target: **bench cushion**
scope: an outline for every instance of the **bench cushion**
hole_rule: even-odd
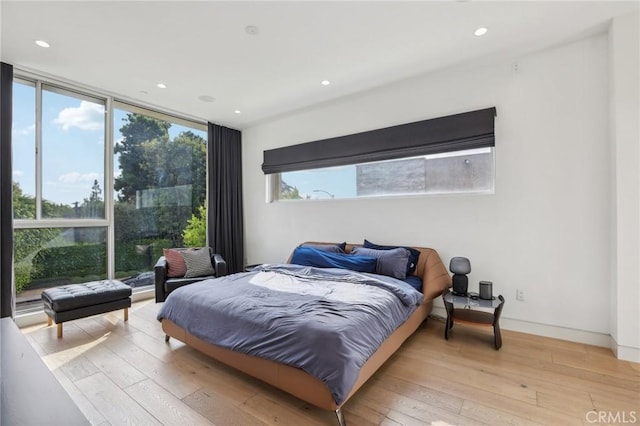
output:
[[[45,305],[55,312],[62,312],[75,309],[119,300],[129,298],[132,293],[132,288],[117,280],[102,280],[53,288],[45,290],[42,294],[42,299]]]

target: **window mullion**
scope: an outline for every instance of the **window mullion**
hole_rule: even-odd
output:
[[[114,196],[114,175],[113,171],[114,153],[113,113],[113,99],[109,96],[106,101],[105,128],[105,165],[104,194],[105,216],[108,223],[107,236],[107,277],[111,279],[115,278],[115,244],[114,209],[114,204],[113,200]]]
[[[36,142],[35,150],[36,172],[35,185],[36,189],[35,193],[36,203],[36,220],[40,220],[42,217],[42,187],[43,183],[42,178],[42,167],[43,165],[42,158],[42,84],[39,80],[36,83],[36,124],[35,130]]]

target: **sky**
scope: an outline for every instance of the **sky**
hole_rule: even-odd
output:
[[[82,203],[90,194],[95,180],[97,180],[104,191],[105,133],[105,105],[100,101],[60,94],[51,91],[43,90],[42,103],[42,198],[52,202],[71,205],[75,202]],[[13,88],[13,126],[12,130],[13,152],[13,180],[17,181],[25,194],[35,197],[36,183],[35,87],[15,82]],[[123,138],[119,131],[127,112],[122,110],[114,109],[114,138],[116,142]],[[169,131],[171,139],[184,130],[190,130],[206,139],[206,132],[189,128],[173,123]],[[117,155],[114,161],[114,176],[119,174]]]
[[[312,170],[282,173],[281,178],[287,184],[298,189],[299,193],[302,198],[318,199],[335,198],[348,198],[356,196],[356,165],[347,165],[349,166],[332,167]]]

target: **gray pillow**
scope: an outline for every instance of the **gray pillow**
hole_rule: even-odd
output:
[[[305,247],[309,247],[328,252],[333,253],[339,253],[344,254],[345,252],[341,245],[331,244],[303,244],[300,246]]]
[[[215,272],[211,263],[209,248],[206,247],[201,249],[190,251],[186,251],[180,252],[183,256],[186,266],[186,272],[184,276],[186,278],[215,275]]]
[[[355,255],[375,257],[377,260],[376,273],[393,277],[399,279],[406,279],[407,265],[409,259],[410,253],[406,248],[398,248],[390,250],[379,250],[359,247],[355,247],[351,250],[351,254]]]

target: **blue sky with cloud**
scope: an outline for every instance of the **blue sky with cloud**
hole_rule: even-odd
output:
[[[81,203],[90,195],[94,180],[98,179],[101,189],[105,189],[105,105],[99,101],[92,101],[43,90],[42,127],[42,186],[43,198],[52,202],[71,205],[75,202]],[[35,122],[35,87],[20,83],[15,83],[13,93],[14,98],[12,139],[13,143],[13,179],[19,183],[25,194],[35,196],[36,187]],[[117,142],[123,138],[119,131],[128,112],[115,109],[114,114],[114,138]],[[188,128],[174,123],[169,130],[171,138],[186,130],[190,130],[206,139],[206,132]],[[114,159],[114,176],[119,174],[117,155]]]

